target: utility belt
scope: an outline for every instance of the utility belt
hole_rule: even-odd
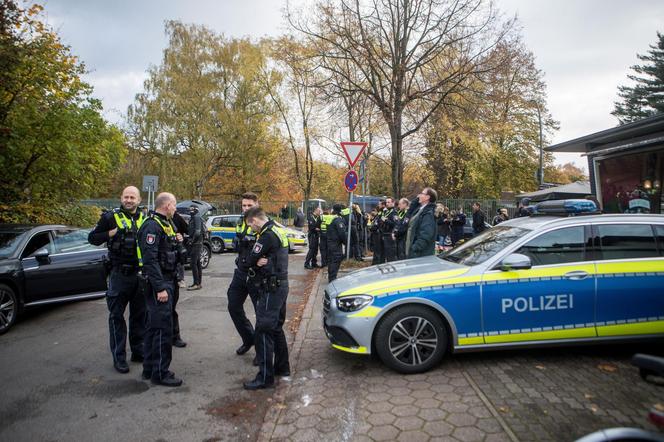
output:
[[[287,285],[289,279],[281,279],[276,275],[271,275],[267,277],[264,277],[256,273],[253,268],[250,268],[248,272],[248,279],[253,285],[266,291],[273,292],[279,287]]]
[[[137,264],[112,264],[112,271],[115,271],[120,273],[125,276],[132,276],[138,273],[139,269],[139,268]]]

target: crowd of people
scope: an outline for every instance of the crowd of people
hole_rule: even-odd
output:
[[[187,289],[196,291],[202,287],[202,271],[199,258],[206,227],[195,206],[189,208],[189,222],[177,213],[175,196],[165,192],[156,196],[154,210],[149,213],[139,210],[140,192],[135,186],[123,189],[119,208],[104,213],[87,239],[94,245],[107,244],[109,281],[106,298],[109,312],[109,339],[114,368],[122,374],[130,371],[126,355],[127,336],[132,360],[143,364],[142,378],[158,385],[179,386],[183,381],[169,370],[173,346],[184,347],[176,308],[184,278],[184,264],[189,253],[194,283]],[[309,249],[303,266],[308,269],[327,266],[328,280],[334,282],[345,254],[356,260],[363,260],[366,249],[373,253],[372,264],[434,255],[437,247],[451,247],[463,240],[466,217],[462,209],[451,209],[437,202],[438,196],[434,189],[426,187],[413,199],[387,197],[368,213],[364,213],[356,203],[351,208],[337,203],[329,211],[318,207],[307,217]],[[274,387],[276,377],[290,376],[288,352],[283,326],[285,321],[288,290],[288,259],[289,241],[286,231],[266,215],[255,193],[246,193],[241,196],[242,219],[235,229],[234,248],[237,252],[233,277],[227,292],[229,315],[243,343],[235,351],[241,357],[255,346],[253,365],[258,367],[258,375],[243,384],[245,389],[252,390]],[[489,226],[480,205],[477,201],[472,208],[472,235],[481,233]],[[255,326],[247,317],[243,306],[248,296],[256,313]],[[509,219],[506,209],[499,209],[491,224],[495,225]],[[303,227],[305,217],[300,208],[295,218],[295,227]],[[283,223],[287,222],[288,211],[285,205],[280,213]],[[527,201],[520,205],[518,215],[527,214]],[[123,316],[129,306],[129,328]]]
[[[437,202],[438,196],[434,189],[426,187],[412,200],[387,197],[380,200],[378,205],[365,214],[356,203],[350,209],[341,204],[334,205],[329,211],[318,207],[308,215],[308,239],[309,249],[304,265],[306,269],[328,266],[328,278],[330,282],[336,278],[339,264],[344,257],[362,261],[366,250],[372,253],[372,265],[404,259],[432,255],[437,251],[443,251],[454,247],[467,238],[481,233],[489,227],[494,226],[509,219],[509,214],[507,208],[499,208],[489,224],[479,201],[472,204],[471,232],[466,232],[467,218],[462,207],[451,209]],[[335,218],[342,220],[338,230],[336,226],[333,232],[328,232]],[[527,199],[519,208],[518,217],[528,203]],[[347,245],[348,229],[350,229],[350,241]],[[320,265],[317,258],[319,251],[321,256]]]

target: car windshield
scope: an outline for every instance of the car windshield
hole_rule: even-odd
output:
[[[460,264],[470,266],[480,264],[508,246],[513,242],[530,231],[522,228],[498,225],[484,232],[459,246],[439,256],[441,259]]]
[[[18,246],[27,233],[26,231],[13,230],[11,231],[0,231],[0,259],[9,257],[15,252]]]

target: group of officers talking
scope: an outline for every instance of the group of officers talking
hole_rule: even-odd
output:
[[[179,323],[175,309],[179,296],[178,271],[184,264],[187,255],[183,245],[185,232],[179,230],[173,221],[177,203],[174,194],[163,192],[155,197],[154,210],[145,215],[138,207],[141,201],[139,189],[131,185],[122,191],[120,207],[103,214],[88,239],[93,245],[107,244],[109,263],[108,288],[106,299],[109,311],[109,336],[114,368],[122,374],[130,371],[126,356],[127,334],[131,351],[131,362],[142,363],[142,378],[158,385],[173,387],[182,386],[182,380],[169,370],[172,358],[172,346],[185,346],[179,335]],[[252,364],[258,367],[257,375],[243,384],[245,389],[254,390],[274,387],[276,377],[290,376],[287,342],[283,329],[288,291],[288,238],[283,229],[274,223],[259,206],[258,197],[252,193],[244,193],[242,197],[243,221],[236,226],[235,248],[238,252],[234,274],[228,292],[228,309],[232,320],[242,339],[242,344],[235,352],[242,356],[255,346],[256,354]],[[250,297],[256,316],[255,328],[245,314],[244,305],[246,297]],[[129,328],[125,322],[124,314],[129,305]],[[200,288],[200,280],[191,287]]]
[[[394,198],[388,197],[379,201],[378,206],[368,214],[364,214],[356,204],[350,209],[341,204],[335,204],[330,211],[317,207],[308,216],[308,250],[304,266],[308,269],[327,266],[329,283],[337,278],[340,264],[344,257],[344,248],[349,246],[349,256],[358,260],[362,260],[362,244],[365,232],[369,231],[369,246],[373,253],[372,265],[399,260],[406,258],[406,239],[408,228],[408,219],[407,215],[411,202],[403,197],[396,203]],[[316,263],[319,250],[321,257],[321,264]],[[347,241],[348,229],[350,229],[350,242]]]

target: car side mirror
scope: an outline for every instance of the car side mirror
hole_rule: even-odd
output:
[[[500,267],[502,271],[509,271],[516,270],[529,269],[532,267],[532,263],[529,257],[522,254],[514,253],[509,255],[501,261]]]
[[[38,262],[43,264],[47,264],[51,262],[49,256],[50,254],[47,248],[41,248],[36,251],[33,255]]]

